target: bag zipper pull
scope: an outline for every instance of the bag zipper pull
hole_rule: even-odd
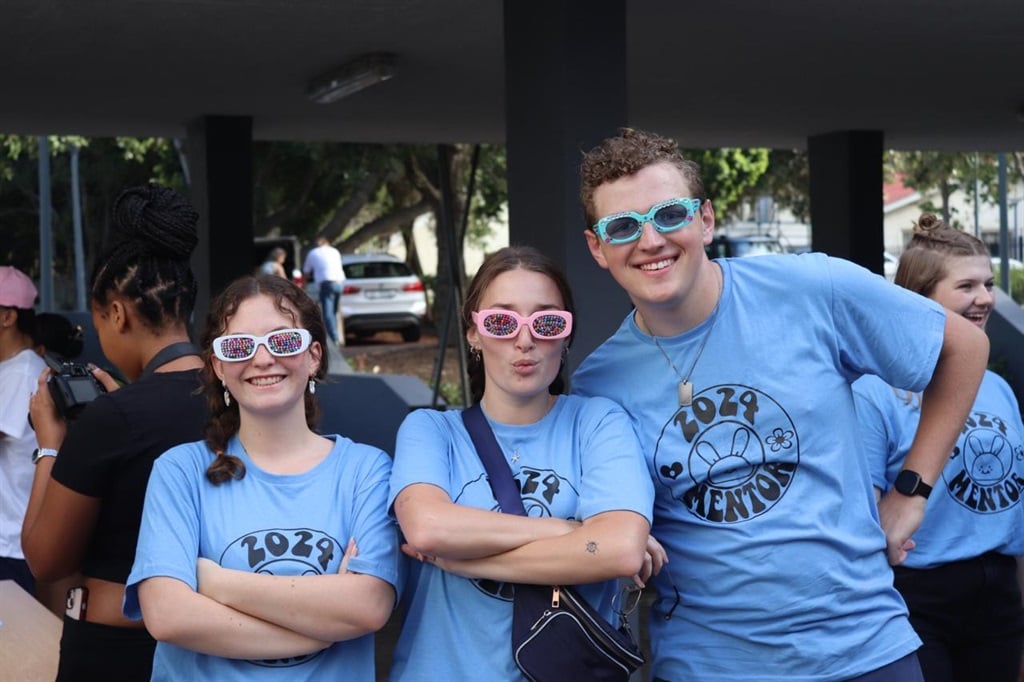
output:
[[[545,610],[533,625],[531,626],[530,631],[535,630],[540,623],[546,618],[550,615],[550,610]]]
[[[552,595],[552,600],[551,604],[552,608],[559,608],[560,600],[560,587],[554,585]]]

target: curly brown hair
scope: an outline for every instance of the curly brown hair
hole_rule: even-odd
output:
[[[314,342],[318,342],[323,350],[314,380],[322,380],[328,373],[328,358],[325,327],[318,305],[304,291],[289,280],[272,275],[242,276],[227,286],[223,292],[212,301],[201,343],[204,364],[203,381],[209,407],[210,417],[205,430],[205,442],[217,456],[207,469],[206,478],[215,485],[234,479],[242,479],[245,474],[244,465],[240,459],[226,452],[228,442],[239,431],[240,417],[238,403],[227,405],[223,396],[224,390],[213,366],[212,341],[224,333],[229,320],[244,301],[257,296],[267,296],[273,299],[278,310],[295,321],[296,326],[308,330]],[[305,393],[305,413],[307,425],[313,430],[319,418],[318,404],[313,395]]]
[[[971,256],[989,256],[988,248],[981,240],[961,230],[952,227],[932,213],[923,213],[913,227],[914,234],[906,249],[900,258],[895,280],[896,284],[925,296],[931,296],[936,286],[947,274],[947,261],[948,257]]]
[[[646,167],[660,163],[668,163],[679,169],[694,198],[706,201],[706,191],[699,167],[695,162],[685,159],[675,141],[650,132],[625,127],[620,129],[617,136],[608,138],[588,152],[584,153],[580,169],[581,182],[580,197],[584,212],[587,228],[593,226],[598,219],[594,204],[594,192],[602,185],[636,173]]]

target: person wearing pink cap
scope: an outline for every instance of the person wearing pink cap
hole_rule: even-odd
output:
[[[23,272],[11,266],[0,266],[0,580],[13,579],[30,594],[35,594],[35,582],[25,560],[21,544],[21,528],[33,479],[33,453],[37,446],[35,435],[27,419],[30,398],[36,387],[36,379],[45,367],[45,363],[34,351],[35,312],[33,307],[37,294],[36,286]]]

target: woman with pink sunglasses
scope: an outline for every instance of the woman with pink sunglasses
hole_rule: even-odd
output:
[[[656,543],[648,547],[653,490],[636,438],[623,409],[605,399],[561,395],[563,366],[573,333],[573,301],[567,281],[552,261],[531,247],[508,247],[486,258],[468,290],[462,314],[468,344],[473,400],[479,403],[518,485],[527,516],[501,513],[481,460],[458,411],[419,410],[407,416],[398,433],[389,502],[405,536],[404,553],[422,562],[410,574],[406,619],[396,648],[392,680],[480,679],[522,680],[511,653],[512,583],[583,585],[579,592],[610,621],[618,588],[616,578],[633,577],[640,585],[665,559]]]

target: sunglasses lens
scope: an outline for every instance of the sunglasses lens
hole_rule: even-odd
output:
[[[254,338],[246,336],[231,336],[219,338],[218,343],[219,355],[224,359],[231,361],[238,361],[247,359],[253,355],[255,350],[255,342]]]
[[[613,241],[628,240],[632,238],[640,232],[641,227],[636,219],[629,217],[619,217],[607,223],[605,227],[605,232],[608,238]]]
[[[270,334],[267,338],[267,345],[272,354],[279,356],[288,356],[298,354],[304,350],[303,338],[298,330],[287,330]]]
[[[496,337],[507,337],[515,334],[518,330],[519,324],[515,317],[511,315],[503,313],[493,313],[488,315],[483,319],[482,326],[484,332]]]
[[[662,208],[656,212],[653,219],[656,224],[663,228],[677,228],[685,225],[692,221],[694,215],[688,206],[673,204]]]
[[[532,326],[537,335],[541,337],[554,337],[563,333],[567,326],[567,319],[563,316],[559,314],[545,314],[535,319]]]

